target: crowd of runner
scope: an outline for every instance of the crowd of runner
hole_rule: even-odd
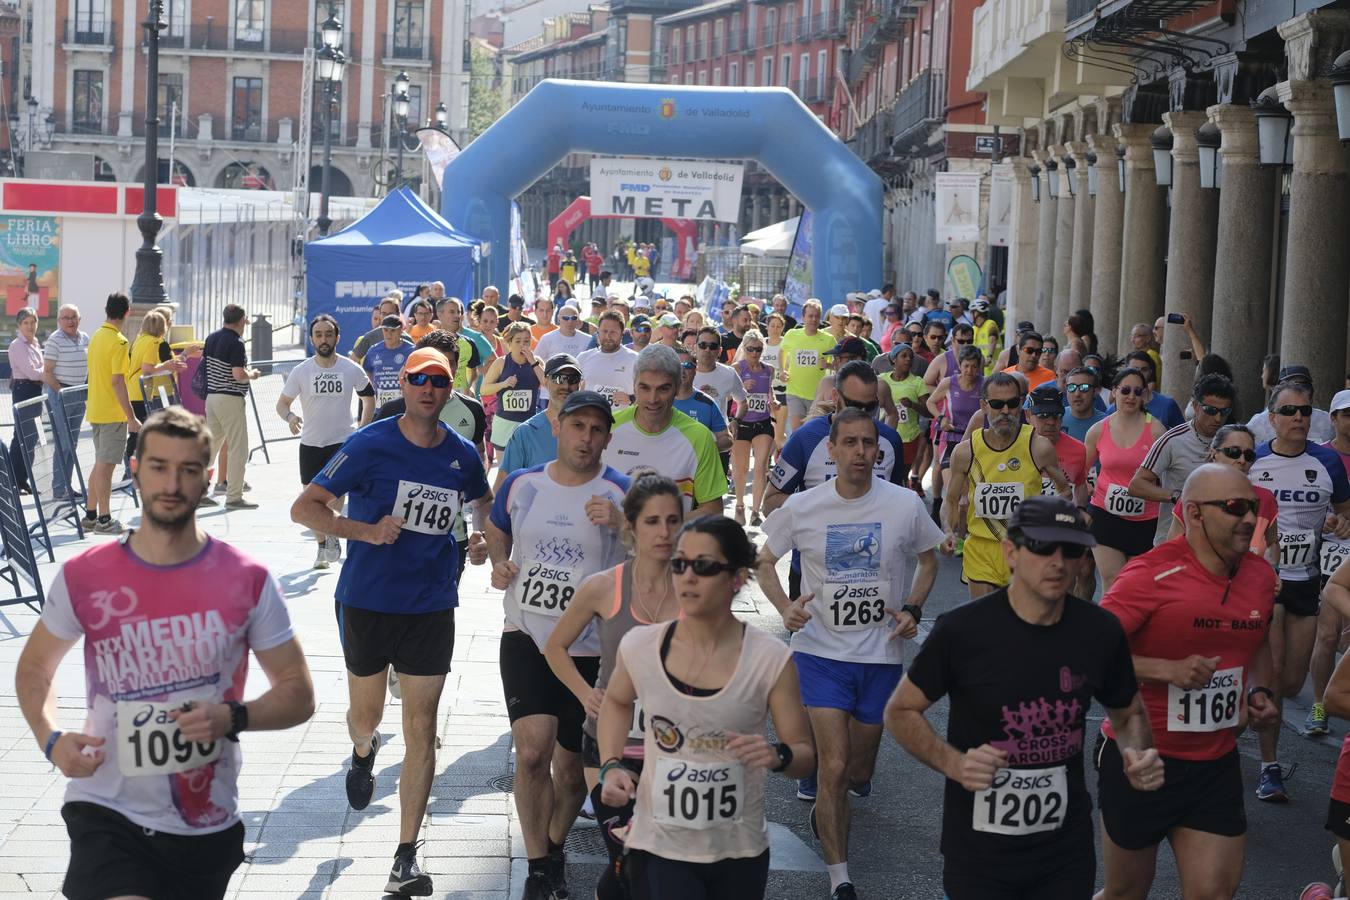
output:
[[[1350,716],[1350,666],[1336,666],[1350,589],[1350,389],[1319,410],[1307,367],[1267,360],[1268,404],[1240,425],[1229,363],[1197,346],[1190,397],[1159,392],[1161,328],[1139,324],[1118,356],[1099,346],[1086,309],[1062,323],[1062,340],[1010,322],[991,296],[966,301],[880,289],[832,303],[730,300],[714,311],[654,291],[612,296],[602,254],[589,247],[590,298],[573,299],[565,279],[532,305],[489,288],[468,306],[436,285],[383,299],[348,356],[337,320],[321,314],[308,325],[314,355],[291,371],[275,411],[299,438],[300,490],[289,516],[316,536],[315,569],[341,563],[334,604],[348,677],[346,800],[359,811],[373,800],[387,696],[401,699],[400,829],[386,890],[407,897],[433,893],[416,857],[436,764],[437,709],[451,664],[464,566],[485,565],[504,606],[499,668],[515,754],[513,795],[528,863],[524,900],[764,897],[770,866],[764,787],[772,773],[793,779],[826,863],[832,900],[858,897],[849,873],[850,803],[868,797],[884,733],[945,778],[940,849],[948,898],[1089,898],[1100,880],[1093,836],[1100,825],[1102,898],[1147,897],[1163,840],[1169,842],[1185,898],[1233,897],[1241,882],[1246,832],[1244,777],[1236,740],[1247,727],[1259,733],[1258,801],[1289,800],[1278,752],[1283,703],[1313,678],[1306,733],[1327,734],[1329,716]],[[178,406],[141,423],[132,466],[143,505],[140,525],[62,565],[17,668],[18,701],[44,755],[70,779],[63,812],[72,845],[64,889],[69,897],[220,897],[244,854],[238,794],[240,731],[290,728],[313,714],[314,689],[274,574],[196,526],[221,438]],[[61,659],[83,637],[89,711],[81,730],[60,730],[52,682]],[[584,807],[599,823],[610,860],[596,886],[569,875],[564,841]],[[957,556],[971,599],[920,629],[942,555]],[[1330,790],[1326,828],[1350,851],[1350,735]],[[753,577],[780,617],[789,641],[734,616],[732,601]],[[250,650],[269,679],[268,691],[243,703]],[[950,703],[945,737],[926,718],[943,697]],[[1344,885],[1311,884],[1304,900],[1344,896]],[[1085,776],[1086,753],[1097,772],[1096,819]],[[1106,713],[1100,729],[1088,724],[1094,700]]]

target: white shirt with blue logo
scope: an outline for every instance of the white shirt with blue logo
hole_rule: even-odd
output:
[[[1339,454],[1333,449],[1309,442],[1301,455],[1287,456],[1276,453],[1268,441],[1256,447],[1257,460],[1248,474],[1252,484],[1272,490],[1278,504],[1277,526],[1280,536],[1279,578],[1288,581],[1306,581],[1318,578],[1320,565],[1319,551],[1323,525],[1332,505],[1350,501],[1350,482]]]

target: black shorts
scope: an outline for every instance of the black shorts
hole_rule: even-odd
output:
[[[693,863],[664,857],[638,850],[628,850],[626,867],[633,900],[665,900],[670,897],[685,900],[751,900],[765,896],[769,866],[769,850],[753,857],[724,859],[708,863]]]
[[[1279,593],[1275,596],[1275,602],[1284,606],[1286,614],[1307,617],[1319,615],[1321,596],[1318,580],[1313,579],[1305,581],[1297,581],[1281,580]]]
[[[958,435],[946,434],[947,441],[943,447],[939,463],[941,469],[946,470],[950,468],[950,460],[953,453],[957,446],[962,442],[962,438]],[[934,441],[936,447],[939,441]]]
[[[1050,869],[1037,865],[1023,866],[1017,869],[968,863],[949,859],[944,864],[943,885],[947,900],[1085,900],[1092,896],[1095,883],[1095,852],[1090,840],[1081,851],[1066,853],[1059,867]]]
[[[1156,517],[1141,521],[1134,521],[1121,518],[1096,505],[1092,505],[1090,511],[1092,522],[1091,531],[1098,544],[1117,550],[1128,557],[1135,557],[1147,552],[1153,548],[1158,525]]]
[[[1344,840],[1350,840],[1350,803],[1339,801],[1333,797],[1330,801],[1325,827],[1338,838]]]
[[[602,764],[597,741],[583,730],[580,750],[583,767],[599,769]],[[633,758],[625,756],[620,761],[623,767],[636,775],[640,776],[643,770],[643,759]]]
[[[446,675],[450,670],[455,638],[454,608],[434,612],[417,614],[398,614],[373,611],[334,602],[347,671],[358,677],[370,677],[382,672],[390,665],[401,675],[420,676]]]
[[[340,448],[342,444],[334,444],[321,447],[306,445],[302,443],[299,448],[299,462],[300,478],[302,485],[307,485],[318,475]]]
[[[773,437],[775,433],[773,418],[752,422],[745,422],[739,419],[735,419],[735,440],[749,442],[758,436],[765,435]]]
[[[531,715],[547,715],[557,718],[557,743],[564,749],[577,754],[581,751],[585,710],[581,703],[556,676],[530,636],[523,631],[505,631],[502,635],[499,652],[499,666],[510,723]],[[573,661],[588,684],[594,685],[599,671],[599,657],[572,657]]]
[[[146,830],[110,808],[87,802],[68,802],[60,809],[70,838],[70,858],[62,889],[70,900],[93,900],[122,895],[142,896],[162,900],[211,900],[224,897],[232,874],[243,860],[244,825],[240,821],[222,831],[196,836],[185,836]]]
[[[1137,791],[1130,786],[1123,771],[1123,761],[1116,742],[1099,734],[1094,760],[1098,771],[1098,800],[1104,829],[1114,843],[1126,850],[1143,850],[1160,844],[1175,827],[1230,837],[1242,836],[1247,831],[1240,760],[1236,749],[1215,760],[1198,761],[1164,757],[1164,786],[1156,791]]]

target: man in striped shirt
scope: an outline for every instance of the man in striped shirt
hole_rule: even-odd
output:
[[[1215,432],[1230,420],[1237,392],[1230,380],[1219,374],[1208,374],[1195,383],[1191,406],[1193,418],[1169,429],[1153,445],[1129,484],[1129,494],[1150,501],[1175,503],[1187,478],[1203,461]]]
[[[63,388],[87,384],[88,378],[88,349],[91,337],[80,329],[80,311],[75,305],[62,305],[58,313],[58,329],[49,336],[44,348],[44,365],[42,378],[51,408],[56,411],[56,395]],[[54,433],[56,442],[53,481],[53,497],[63,498],[68,495],[75,454],[59,428]],[[67,419],[77,430],[84,417],[85,400],[71,397],[64,403]]]
[[[257,509],[257,504],[244,499],[245,470],[248,454],[248,436],[245,398],[249,390],[249,383],[261,375],[257,369],[248,367],[242,336],[246,326],[246,311],[238,305],[230,304],[223,309],[223,328],[209,335],[205,343],[202,364],[206,366],[206,419],[212,438],[212,459],[216,457],[224,441],[228,472],[226,509]]]

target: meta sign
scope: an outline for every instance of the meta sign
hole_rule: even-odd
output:
[[[596,217],[675,218],[702,221],[738,222],[740,212],[742,165],[700,161],[592,157],[590,165],[591,214]]]

